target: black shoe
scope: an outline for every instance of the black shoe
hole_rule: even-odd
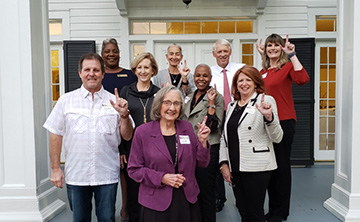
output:
[[[287,216],[285,217],[278,216],[274,215],[275,216],[271,216],[271,217],[267,219],[267,222],[282,222],[284,218],[285,221],[287,218]]]
[[[273,214],[270,212],[268,212],[265,216],[266,221],[267,220],[271,218]]]
[[[224,202],[226,202],[219,199],[217,199],[216,202],[216,212],[218,212],[222,211],[222,210],[224,206]]]

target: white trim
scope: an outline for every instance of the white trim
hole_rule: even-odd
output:
[[[49,14],[49,19],[61,19],[62,21],[62,35],[50,35],[50,42],[63,42],[61,41],[66,40],[70,39],[70,24],[69,11],[59,11],[53,12],[55,11],[50,11]]]
[[[315,63],[314,86],[314,101],[315,99],[314,108],[314,157],[315,161],[334,160],[335,158],[335,150],[319,150],[319,133],[320,129],[319,124],[319,112],[320,112],[319,108],[320,92],[319,94],[320,82],[320,47],[336,47],[336,44],[335,39],[332,41],[322,41],[316,40],[315,53]],[[335,132],[336,136],[337,132]],[[335,142],[336,144],[336,139]]]

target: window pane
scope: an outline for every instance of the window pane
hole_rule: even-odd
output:
[[[50,35],[62,35],[62,20],[60,19],[49,19],[49,31]]]
[[[327,83],[320,83],[320,98],[328,98],[327,89]]]
[[[188,34],[200,34],[200,22],[185,22],[185,33]]]
[[[242,63],[246,64],[247,65],[251,65],[252,67],[253,63],[253,56],[242,56]]]
[[[168,34],[183,34],[183,22],[168,22],[167,25],[168,26],[167,30]]]
[[[336,84],[334,82],[330,82],[329,85],[329,98],[336,98]]]
[[[202,33],[218,33],[218,22],[202,22]]]
[[[145,52],[145,45],[141,44],[135,45],[134,43],[133,48],[133,58],[134,58],[138,55],[144,52]]]
[[[242,44],[242,54],[253,54],[253,44]]]
[[[331,63],[335,64],[336,62],[336,48],[334,47],[330,47],[329,50],[329,63]]]
[[[327,111],[326,113],[327,110],[324,110],[328,107],[327,102],[327,100],[320,100],[320,115],[327,115]]]
[[[319,124],[320,122],[319,128],[320,126],[320,133],[326,133],[327,131],[327,121],[326,123],[327,118],[325,117],[320,117],[320,121]]]
[[[320,65],[320,81],[327,81],[327,65]]]
[[[60,96],[60,94],[59,85],[52,85],[52,91],[53,99],[51,100],[56,101],[57,101]]]
[[[51,66],[57,66],[58,68],[59,64],[59,51],[57,50],[51,50]]]
[[[166,34],[166,24],[165,22],[161,23],[160,22],[158,23],[153,22],[151,23],[150,24],[150,33],[153,34]]]
[[[236,24],[237,29],[236,30],[237,33],[252,33],[253,31],[253,22],[251,21],[237,21]]]
[[[235,22],[233,21],[222,21],[224,22],[219,22],[219,33],[235,33]]]
[[[59,68],[52,68],[52,81],[53,85],[55,83],[59,83]]]
[[[133,25],[133,34],[149,34],[149,22],[134,22]]]
[[[329,81],[336,81],[336,65],[330,65],[329,68]]]
[[[335,115],[336,100],[331,100],[327,101],[329,102],[329,108],[332,108],[331,113],[331,115]]]
[[[320,136],[319,134],[319,149],[322,150],[326,150],[326,135],[321,134]]]
[[[316,24],[316,31],[321,32],[331,32],[335,31],[334,22],[334,20],[332,19],[317,19]]]
[[[327,55],[327,47],[321,47],[320,50],[320,63],[326,63],[328,62]]]
[[[328,132],[331,133],[335,133],[335,117],[329,117],[328,120]]]
[[[335,150],[335,135],[329,134],[328,137],[328,150]]]

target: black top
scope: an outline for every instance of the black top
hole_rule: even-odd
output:
[[[235,107],[234,110],[231,115],[227,124],[228,147],[229,151],[229,155],[231,164],[232,172],[239,172],[240,151],[239,137],[238,132],[238,126],[240,118],[244,111],[247,105],[240,107],[237,102]]]
[[[176,149],[176,134],[169,136],[165,136],[165,135],[163,136],[165,141],[170,154],[174,164],[175,164],[176,158],[177,158],[176,155],[177,150]],[[176,164],[175,173],[178,173],[178,169]]]
[[[215,132],[217,130],[218,126],[218,120],[219,120],[215,113],[212,115],[211,116],[208,112],[207,115],[208,118],[205,124],[210,128],[211,132]],[[198,91],[198,89],[195,90],[193,97],[191,101],[190,108],[190,112],[194,109],[199,102],[205,97],[206,93],[206,92],[201,95],[198,99],[197,102],[195,98]]]
[[[130,70],[126,69],[123,69],[123,70],[117,73],[105,73],[102,82],[102,84],[105,90],[109,91],[110,93],[114,94],[114,89],[117,88],[119,93],[120,93],[123,87],[127,85],[129,85],[135,82],[137,82],[137,78],[135,74]]]
[[[130,110],[130,114],[133,119],[135,123],[135,128],[138,126],[144,123],[144,105],[146,108],[146,122],[151,122],[150,116],[150,112],[154,96],[160,89],[156,86],[151,83],[149,89],[146,91],[141,91],[139,92],[136,86],[137,82],[135,82],[127,86],[124,86],[121,91],[119,96],[127,100],[128,102],[128,109]],[[131,144],[131,140],[129,141],[122,140],[120,147],[120,154],[123,155],[125,154],[128,157],[130,153]]]
[[[170,77],[170,80],[172,84],[173,85],[177,87],[178,84],[181,79],[181,74],[173,74],[169,73]]]

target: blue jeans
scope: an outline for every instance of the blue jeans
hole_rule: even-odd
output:
[[[73,222],[91,222],[92,202],[93,193],[94,195],[96,212],[97,220],[100,222],[115,222],[115,205],[116,199],[118,182],[113,184],[102,185],[94,186],[78,186],[66,184],[67,188],[67,192],[70,208],[73,212]]]

